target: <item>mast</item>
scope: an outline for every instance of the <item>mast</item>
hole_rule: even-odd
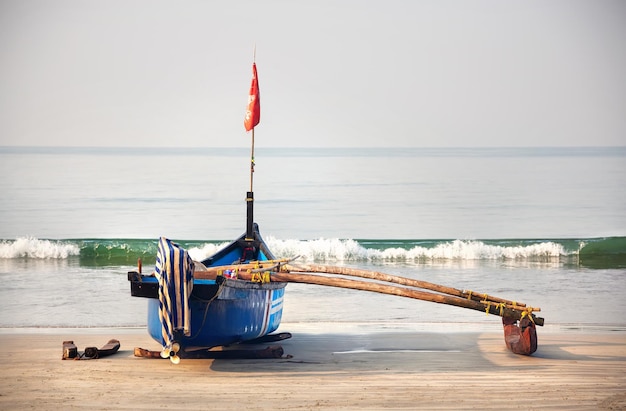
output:
[[[251,243],[254,239],[254,220],[253,211],[254,205],[253,182],[253,177],[255,160],[254,159],[255,138],[254,129],[260,120],[260,97],[257,72],[255,59],[256,55],[256,45],[254,50],[252,70],[253,74],[249,93],[248,104],[244,124],[246,131],[252,131],[251,136],[251,149],[250,172],[250,189],[247,193],[246,197],[247,211],[247,219],[245,240]]]
[[[247,211],[247,217],[246,240],[251,242],[254,238],[253,227],[254,220],[253,213],[254,203],[253,184],[254,162],[254,144],[255,140],[254,135],[254,128],[252,128],[251,145],[251,151],[250,174],[250,189],[247,193],[246,197]]]

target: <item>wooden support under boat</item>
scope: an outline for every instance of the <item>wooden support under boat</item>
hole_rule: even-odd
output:
[[[218,267],[205,271],[198,271],[194,273],[194,278],[209,279],[214,279],[226,270],[236,270],[238,278],[242,280],[262,282],[266,281],[302,283],[375,292],[467,308],[517,320],[529,315],[537,325],[543,325],[544,319],[536,316],[531,312],[541,309],[494,297],[478,300],[464,294],[460,295],[450,294],[462,291],[433,284],[385,274],[372,272],[368,275],[366,270],[345,269],[344,267],[317,266],[295,267],[274,262],[268,262],[263,264],[257,263]],[[396,283],[404,286],[398,286],[368,281],[361,281],[323,275],[307,274],[301,273],[309,269],[314,270],[318,273],[350,275],[356,275],[380,281]],[[434,291],[438,291],[444,294],[416,290],[421,287],[415,284],[427,285]],[[301,272],[283,272],[294,268]],[[265,271],[267,276],[259,275]],[[273,273],[272,269],[281,270]]]
[[[181,357],[187,359],[274,359],[283,357],[284,351],[281,346],[269,346],[263,349],[230,349],[208,350],[199,350],[187,352],[180,352]],[[161,351],[156,351],[135,347],[134,352],[134,357],[153,358],[162,359]]]

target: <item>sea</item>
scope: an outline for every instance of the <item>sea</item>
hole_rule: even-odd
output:
[[[531,305],[546,322],[541,332],[626,331],[626,147],[418,148],[255,148],[213,148],[9,147],[0,147],[0,299],[1,303],[0,330],[121,327],[146,327],[147,300],[131,296],[127,275],[142,258],[144,272],[153,269],[159,237],[168,237],[186,248],[196,261],[207,257],[246,231],[246,191],[254,191],[254,216],[264,238],[276,256],[300,262],[354,267],[418,279],[477,293],[484,293]],[[466,309],[375,293],[302,284],[287,285],[281,331],[310,327],[320,330],[354,329],[383,330],[488,331],[501,330],[500,317]]]

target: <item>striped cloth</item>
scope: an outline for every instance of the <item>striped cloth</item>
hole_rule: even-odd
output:
[[[189,305],[189,300],[193,286],[193,280],[194,262],[189,256],[187,251],[165,237],[161,237],[159,241],[155,272],[159,285],[158,293],[160,306],[159,315],[162,327],[162,344],[164,349],[171,349],[175,331],[181,331],[186,336],[191,336],[191,313]]]

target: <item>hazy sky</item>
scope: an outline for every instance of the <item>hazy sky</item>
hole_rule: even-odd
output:
[[[482,0],[382,1],[338,0],[292,1],[36,0],[0,0],[0,145],[125,146],[249,146],[243,123],[255,43],[261,93],[261,123],[256,129],[256,146],[501,146],[626,145],[626,1],[587,0],[524,1]]]

